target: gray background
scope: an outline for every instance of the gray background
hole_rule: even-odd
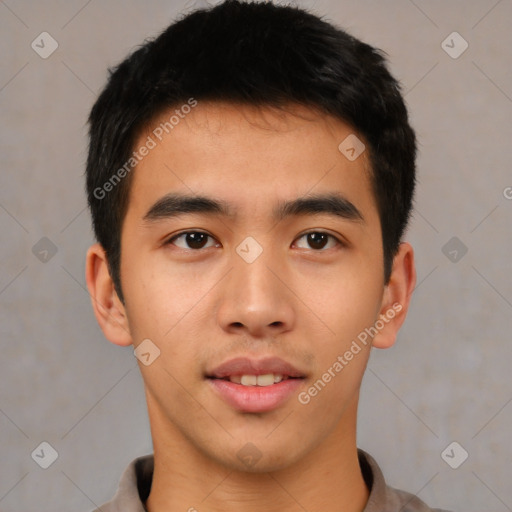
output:
[[[418,281],[410,313],[394,349],[373,352],[362,391],[358,443],[380,462],[389,484],[416,493],[429,504],[464,512],[512,510],[511,457],[512,384],[510,380],[512,299],[511,229],[512,221],[511,125],[512,105],[512,0],[448,1],[365,1],[304,0],[301,4],[389,53],[392,72],[402,81],[413,124],[420,140],[419,183],[415,213],[407,237],[416,248]],[[134,457],[152,451],[142,385],[132,349],[115,347],[105,340],[94,319],[84,281],[85,252],[93,241],[83,188],[87,113],[106,79],[106,67],[114,65],[145,38],[156,35],[181,12],[194,6],[180,1],[11,1],[0,2],[1,69],[0,74],[1,149],[0,226],[1,375],[0,408],[0,507],[4,512],[65,510],[86,511],[112,497],[122,470]],[[50,33],[60,46],[48,59],[41,58],[30,46],[43,30]],[[57,449],[58,459],[45,471],[30,456],[43,440]],[[470,454],[461,466],[453,470],[440,455],[455,440]],[[441,44],[455,30],[470,44],[467,50],[454,60]],[[44,256],[45,240],[33,249],[43,236],[51,240],[58,252]],[[462,460],[460,447],[448,452],[452,463]],[[455,40],[447,39],[454,52],[462,46]],[[442,248],[455,235],[455,245]],[[462,258],[461,243],[469,249]]]

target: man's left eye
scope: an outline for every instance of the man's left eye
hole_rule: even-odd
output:
[[[305,234],[298,238],[298,240],[305,239],[307,244],[309,244],[309,247],[302,247],[297,244],[300,248],[312,249],[317,250],[323,250],[331,248],[342,243],[337,238],[332,235],[328,233],[322,232],[310,232]],[[330,238],[331,243],[328,247]]]

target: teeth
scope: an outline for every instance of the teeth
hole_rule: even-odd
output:
[[[274,384],[274,375],[272,374],[264,374],[266,375],[261,375],[257,376],[255,385],[256,384],[259,386],[268,386]]]
[[[257,376],[253,375],[242,375],[241,378],[241,384],[247,386],[253,386],[257,385]]]
[[[234,383],[241,384],[245,386],[269,386],[273,384],[278,383],[287,378],[280,374],[267,374],[263,375],[244,375],[230,376],[229,380]]]

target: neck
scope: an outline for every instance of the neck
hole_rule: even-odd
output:
[[[174,426],[167,425],[162,430],[156,414],[150,412],[155,458],[154,472],[151,490],[146,506],[149,512],[162,512],[171,510],[196,512],[258,512],[264,511],[294,512],[298,510],[333,512],[342,510],[346,512],[362,512],[367,502],[369,493],[360,470],[356,445],[356,421],[357,401],[346,410],[340,423],[318,446],[305,457],[281,470],[262,473],[245,472],[232,469],[220,464],[195,448]]]

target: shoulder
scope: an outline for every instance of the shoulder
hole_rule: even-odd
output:
[[[154,464],[154,460],[153,455],[147,455],[133,460],[125,470],[120,480],[118,489],[112,500],[99,507],[92,512],[146,512],[143,504],[149,494],[152,479]]]
[[[416,496],[404,491],[387,486],[387,494],[390,505],[390,511],[411,512],[450,512],[442,509],[435,509],[431,508],[424,502]]]
[[[449,512],[449,511],[438,509],[433,509],[416,496],[407,492],[396,489],[387,485],[381,470],[376,461],[367,453],[362,450],[358,450],[360,466],[365,481],[370,491],[368,502],[363,512]]]

